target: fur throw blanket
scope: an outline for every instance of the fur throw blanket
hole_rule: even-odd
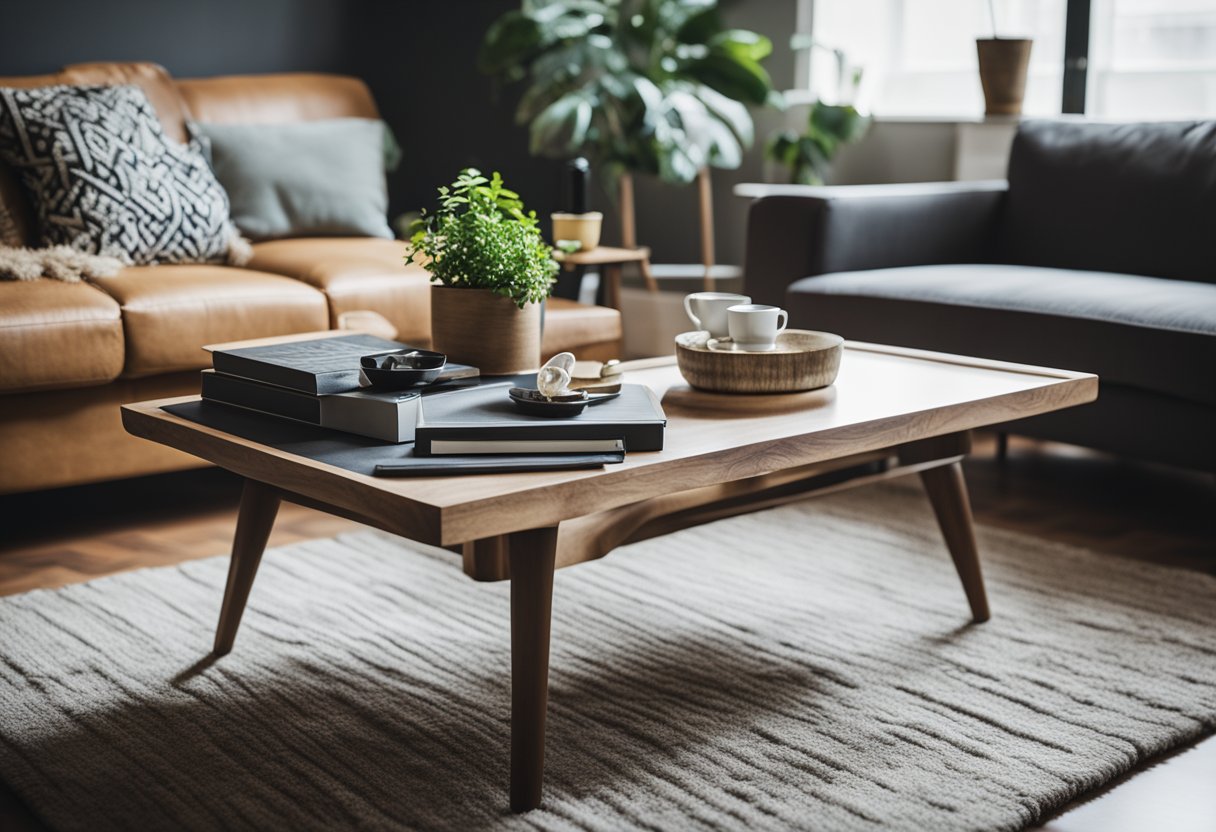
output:
[[[33,280],[45,277],[68,282],[78,282],[86,278],[108,277],[117,274],[124,264],[118,258],[84,253],[65,245],[58,245],[53,247],[37,249],[0,246],[0,279]]]
[[[63,244],[46,248],[22,248],[0,244],[0,280],[35,280],[41,278],[49,278],[69,282],[113,276],[126,265],[120,258],[84,253]],[[226,259],[227,266],[243,266],[253,256],[250,242],[233,232]]]

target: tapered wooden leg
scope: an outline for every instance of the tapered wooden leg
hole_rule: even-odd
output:
[[[523,812],[539,807],[542,797],[545,731],[548,691],[548,668],[552,593],[558,528],[551,527],[511,534],[509,542],[511,610],[512,694],[510,803],[512,811]]]
[[[649,292],[659,292],[659,287],[657,281],[653,274],[649,258],[639,261],[639,268],[646,287]],[[712,286],[712,281],[709,281],[707,276],[707,285]]]
[[[978,555],[969,500],[961,464],[955,462],[949,465],[928,469],[920,473],[948,548],[963,586],[975,623],[987,621],[990,616]]]
[[[601,278],[604,282],[604,290],[605,306],[620,310],[620,300],[622,273],[621,264],[605,264],[601,270]]]
[[[280,496],[273,488],[252,480],[246,480],[242,495],[226,587],[212,653],[218,657],[231,651],[245,606],[275,519],[280,502]]]

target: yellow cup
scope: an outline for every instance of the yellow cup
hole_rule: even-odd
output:
[[[551,217],[553,225],[553,245],[559,245],[563,241],[576,241],[580,243],[579,251],[586,252],[594,249],[598,246],[601,232],[603,213],[597,211],[578,214],[570,213],[553,213]]]

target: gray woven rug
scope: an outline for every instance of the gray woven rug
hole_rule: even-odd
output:
[[[921,491],[907,486],[882,486],[725,521],[622,549],[605,560],[558,573],[555,592],[547,794],[544,809],[517,818],[506,811],[509,681],[507,584],[475,584],[460,573],[456,557],[368,530],[268,552],[233,654],[209,666],[196,664],[209,648],[227,566],[221,557],[0,599],[0,775],[52,826],[67,829],[268,829],[273,828],[1015,830],[1144,759],[1216,729],[1216,578],[1107,557],[999,531],[980,530],[994,619],[970,627],[966,603]]]

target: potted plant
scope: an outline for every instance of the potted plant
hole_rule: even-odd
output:
[[[868,130],[871,120],[851,105],[833,105],[817,100],[811,105],[805,130],[801,134],[792,130],[782,131],[771,138],[765,148],[766,157],[783,165],[788,169],[792,184],[820,185],[824,183],[832,161],[842,147],[860,140]]]
[[[557,158],[585,155],[595,163],[610,187],[618,184],[624,245],[633,246],[632,172],[648,173],[674,184],[690,184],[711,167],[738,168],[744,148],[753,144],[754,126],[746,105],[781,102],[762,63],[773,49],[770,40],[752,31],[726,28],[713,0],[553,0],[543,3],[524,2],[521,9],[505,12],[489,29],[479,57],[481,70],[510,82],[529,78],[516,113],[517,123],[530,125],[531,153]]]
[[[540,233],[535,212],[527,212],[518,194],[507,189],[497,171],[488,179],[475,168],[464,169],[452,185],[439,187],[439,207],[432,213],[423,211],[411,239],[412,247],[405,262],[421,264],[431,275],[431,317],[434,348],[457,362],[473,365],[489,376],[533,370],[540,365],[542,304],[548,296],[558,267]]]
[[[985,115],[1021,115],[1029,62],[1033,41],[1027,38],[1011,38],[999,36],[994,1],[989,0],[988,7],[993,30],[993,38],[976,39],[980,79],[985,101]]]

